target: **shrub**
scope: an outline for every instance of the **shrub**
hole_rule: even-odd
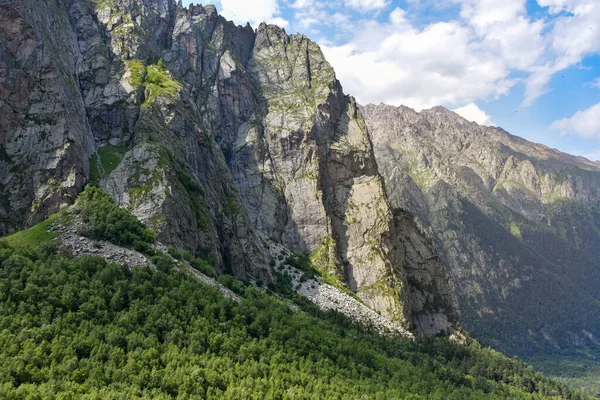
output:
[[[128,247],[147,254],[153,254],[152,244],[155,238],[153,233],[149,230],[129,211],[118,206],[108,194],[98,187],[88,186],[80,195],[77,200],[75,210],[81,217],[83,222],[79,229],[81,235],[97,240],[105,240],[120,246]]]
[[[216,275],[211,265],[205,260],[198,258],[191,258],[189,262],[191,266],[201,272],[210,277],[216,278]]]
[[[146,102],[150,104],[154,103],[160,96],[167,96],[172,99],[176,99],[180,90],[182,89],[182,85],[172,78],[171,74],[164,68],[164,63],[161,58],[157,64],[147,66],[145,80],[145,92]]]

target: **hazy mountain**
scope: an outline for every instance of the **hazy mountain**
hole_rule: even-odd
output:
[[[479,339],[510,354],[530,355],[561,350],[573,351],[586,345],[598,345],[600,339],[600,169],[596,163],[523,140],[495,127],[479,126],[442,107],[438,107],[418,113],[405,107],[367,105],[364,112],[378,163],[392,207],[404,209],[414,214],[421,229],[432,239],[446,269],[460,313],[461,324]]]

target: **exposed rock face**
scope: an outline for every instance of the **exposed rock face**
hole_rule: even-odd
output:
[[[9,232],[16,227],[37,223],[72,200],[86,180],[89,156],[94,150],[94,140],[86,116],[86,112],[76,77],[76,64],[80,55],[75,34],[71,28],[66,10],[62,7],[53,7],[52,2],[16,1],[2,1],[0,5],[0,234]],[[26,12],[35,7],[36,12]]]
[[[298,269],[291,265],[285,260],[294,254],[281,244],[269,240],[265,237],[265,245],[275,261],[274,270],[282,275],[287,276],[294,290],[314,303],[323,310],[334,310],[346,315],[353,321],[364,327],[371,328],[383,335],[396,335],[413,338],[413,334],[398,323],[390,320],[339,288],[329,285],[317,277],[306,276],[306,272]]]
[[[0,75],[2,116],[0,126],[1,215],[0,234],[43,218],[71,199],[90,178],[155,231],[160,242],[185,248],[212,261],[218,269],[244,278],[249,275],[269,281],[268,254],[259,235],[264,234],[291,249],[312,255],[317,267],[343,281],[370,307],[405,327],[435,333],[452,330],[454,319],[449,291],[432,247],[406,214],[394,214],[388,202],[365,125],[354,99],[345,94],[317,45],[301,35],[289,35],[276,26],[240,27],[221,18],[213,6],[181,8],[174,0],[44,0],[0,1],[2,49]]]
[[[600,335],[600,309],[599,304],[600,260],[600,169],[598,165],[582,158],[567,155],[513,136],[498,128],[478,126],[441,107],[418,113],[406,107],[368,105],[363,110],[391,205],[415,214],[419,226],[433,242],[447,272],[460,309],[462,323],[477,338],[511,353],[527,354],[542,349],[551,351],[573,345],[598,342]]]
[[[69,224],[63,227],[58,227],[60,245],[69,254],[74,257],[85,256],[100,256],[111,262],[119,263],[130,268],[139,267],[149,267],[152,265],[150,261],[146,256],[135,250],[121,247],[106,241],[93,240],[78,233],[78,225],[81,221],[75,221],[75,223]]]

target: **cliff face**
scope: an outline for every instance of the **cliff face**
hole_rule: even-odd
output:
[[[0,233],[5,233],[17,226],[38,222],[70,201],[76,195],[86,179],[89,157],[94,149],[94,139],[86,115],[86,110],[76,76],[76,66],[79,55],[76,35],[70,27],[68,15],[62,8],[54,9],[50,2],[37,4],[38,11],[26,13],[34,5],[23,1],[0,4]]]
[[[433,333],[451,330],[454,323],[450,291],[433,247],[415,226],[411,216],[390,208],[365,124],[353,98],[346,96],[317,45],[301,35],[289,35],[276,26],[240,27],[221,18],[213,6],[184,8],[173,0],[43,0],[0,1],[0,89],[0,129],[0,234],[35,223],[71,202],[86,183],[98,184],[155,231],[160,242],[189,250],[213,262],[220,271],[271,280],[265,241],[277,241],[292,250],[310,254],[316,267],[348,285],[367,305],[407,327]]]
[[[478,126],[441,107],[418,113],[406,107],[368,105],[363,109],[374,147],[375,154],[392,205],[415,214],[418,225],[433,242],[445,266],[458,304],[463,325],[479,339],[511,353],[528,354],[542,350],[551,351],[587,344],[598,344],[600,339],[600,314],[598,286],[600,282],[599,246],[600,240],[600,169],[596,163],[520,139],[498,128]]]

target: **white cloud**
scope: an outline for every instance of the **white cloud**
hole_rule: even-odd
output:
[[[524,0],[507,0],[503,1],[489,0],[454,0],[461,4],[461,16],[467,25],[472,27],[481,46],[494,53],[498,60],[503,63],[510,72],[521,71],[530,75],[525,79],[526,90],[524,104],[529,105],[538,97],[547,91],[546,86],[552,75],[556,72],[556,68],[547,64],[547,48],[550,40],[544,34],[544,29],[548,27],[542,20],[532,21],[527,14]]]
[[[529,105],[537,98],[548,91],[547,85],[554,74],[562,70],[579,64],[585,56],[600,53],[600,3],[596,0],[538,0],[538,4],[543,7],[548,7],[548,11],[553,14],[567,13],[559,16],[548,24],[551,28],[545,36],[547,43],[545,50],[545,61],[535,66],[534,70],[527,82],[527,90],[524,104]]]
[[[552,124],[552,128],[560,131],[564,134],[574,134],[584,138],[589,138],[600,139],[600,102],[598,104],[577,112],[571,118],[566,118],[556,121]]]
[[[262,22],[278,25],[285,28],[289,25],[288,21],[282,18],[279,6],[278,0],[220,0],[220,13],[226,18],[232,20],[237,24],[244,25],[248,22],[255,28]]]
[[[474,103],[470,103],[462,107],[454,109],[453,111],[469,121],[475,122],[481,125],[493,125],[491,117],[487,114]]]
[[[290,5],[294,10],[294,16],[291,22],[291,29],[307,34],[311,35],[313,40],[315,40],[323,35],[322,29],[329,29],[327,38],[321,38],[318,43],[325,44],[330,44],[340,40],[342,38],[347,37],[349,32],[353,32],[354,26],[349,15],[336,11],[340,8],[338,4],[324,1],[308,0],[296,0]]]
[[[345,5],[354,9],[361,11],[374,11],[379,10],[384,8],[390,4],[390,0],[345,0]]]
[[[502,1],[492,0],[453,0],[461,5],[461,17],[471,24],[482,28],[500,22],[505,23],[523,14],[525,10],[524,2],[520,0],[506,0]]]
[[[600,88],[600,77],[596,78],[593,82],[592,80],[591,85],[593,87]]]
[[[539,4],[553,13],[535,21],[527,14],[526,0],[452,0],[460,9],[460,17],[454,20],[435,22],[425,26],[415,24],[410,20],[411,14],[397,7],[390,13],[386,22],[371,20],[353,20],[353,35],[338,46],[323,46],[326,56],[335,68],[346,91],[355,95],[360,102],[403,104],[419,109],[441,104],[450,106],[466,104],[484,99],[491,99],[507,94],[515,84],[522,82],[525,88],[524,105],[530,105],[540,96],[551,90],[548,83],[556,73],[567,68],[579,65],[585,56],[600,53],[600,0],[538,0]]]
[[[550,13],[556,14],[560,13],[564,11],[575,13],[585,11],[585,9],[589,4],[593,4],[595,0],[538,0],[538,4],[542,7],[548,7]]]
[[[527,70],[538,63],[544,52],[545,41],[542,35],[544,24],[540,21],[531,21],[527,15],[524,0],[455,0],[461,4],[461,16],[465,24],[473,29],[474,39],[481,47],[493,52],[498,59],[502,60],[509,68],[523,70]]]
[[[384,102],[397,105],[403,104],[416,109],[428,108],[440,104],[465,104],[481,98],[496,97],[507,93],[515,81],[509,78],[508,66],[493,52],[478,41],[472,29],[456,21],[435,23],[420,29],[413,26],[407,19],[404,10],[397,8],[391,13],[388,23],[366,22],[350,43],[335,47],[322,46],[326,56],[335,68],[346,91],[353,94],[363,103],[375,103]]]
[[[308,7],[304,8],[301,8],[296,11],[294,15],[294,19],[293,24],[302,30],[310,27],[317,26],[321,26],[331,22],[331,15],[326,11],[320,7]]]
[[[314,0],[295,0],[294,3],[292,3],[291,7],[293,8],[300,9],[312,7],[314,6]]]

